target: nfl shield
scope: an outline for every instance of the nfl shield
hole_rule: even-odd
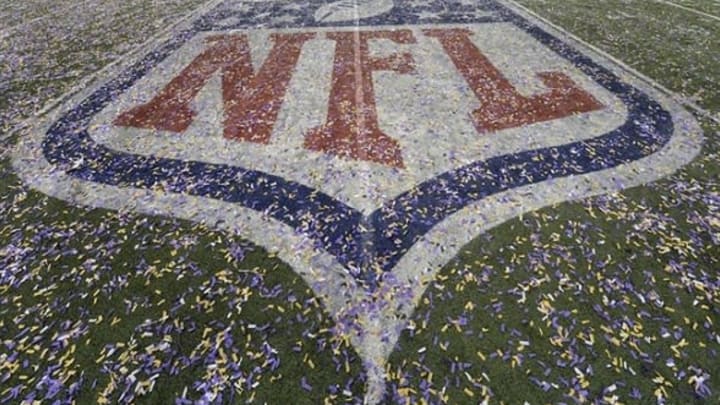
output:
[[[377,401],[382,393],[384,364],[422,293],[435,274],[465,244],[484,231],[520,214],[551,204],[619,190],[664,177],[691,160],[700,151],[700,131],[695,120],[672,99],[624,67],[509,3],[491,0],[451,2],[369,0],[299,3],[222,0],[207,5],[91,79],[43,117],[18,144],[13,165],[25,182],[44,193],[80,205],[186,218],[238,233],[276,253],[302,276],[336,320],[353,324],[352,342],[362,357],[369,375],[368,402]]]

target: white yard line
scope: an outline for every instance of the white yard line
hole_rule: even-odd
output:
[[[654,0],[655,2],[664,4],[681,9],[716,21],[720,21],[720,16],[718,16],[708,13],[689,7],[666,0]]]
[[[696,103],[670,90],[655,80],[642,73],[605,51],[591,44],[565,29],[555,24],[514,0],[502,0],[506,2],[539,20],[561,33],[613,62],[629,73],[634,75],[650,86],[660,91],[675,101],[694,111],[697,114],[712,121],[717,124],[720,124],[720,113],[707,110]],[[663,0],[654,0],[658,2]]]
[[[0,31],[0,39],[4,39],[10,35],[14,32],[24,27],[34,23],[38,21],[41,21],[49,17],[49,15],[43,15],[45,16],[40,16],[33,18],[29,20],[9,27]],[[74,6],[70,5],[65,10],[72,8]]]
[[[128,58],[148,50],[148,44],[152,44],[156,40],[170,35],[175,28],[181,24],[208,11],[213,7],[225,0],[207,0],[206,2],[196,7],[193,11],[189,12],[167,27],[150,36],[144,44],[134,48],[122,56],[109,63],[96,72],[90,74],[80,81],[69,90],[57,97],[46,102],[43,108],[30,116],[12,125],[12,120],[9,124],[13,127],[5,133],[0,132],[0,148],[4,147],[3,143],[22,130],[31,126],[33,122],[70,97],[80,89],[84,88],[97,79],[105,72],[109,71],[118,65],[122,63]]]
[[[11,35],[15,32],[34,23],[45,20],[49,18],[56,18],[65,14],[94,0],[85,0],[77,3],[70,4],[56,12],[54,12],[41,16],[36,17],[30,20],[22,22],[18,24],[11,26],[0,31],[0,40],[4,39]]]
[[[31,19],[9,27],[0,30],[0,40],[4,39],[16,32],[37,22],[52,18],[53,19],[57,19],[80,7],[82,7],[90,3],[98,1],[99,0],[82,0],[82,1],[72,4],[67,5],[59,10],[40,16]],[[123,0],[119,1],[114,1],[108,5],[107,1],[101,4],[105,12],[115,12],[122,7],[127,6],[128,1]]]
[[[374,405],[380,402],[385,392],[385,385],[386,377],[384,371],[387,357],[383,352],[385,347],[379,340],[383,326],[380,319],[367,319],[370,327],[366,332],[367,336],[365,339],[356,339],[352,342],[362,359],[367,373],[365,396],[363,400],[363,405]],[[356,23],[354,29],[354,76],[356,89],[355,96],[356,105],[364,110],[364,97],[362,83],[360,34],[358,0],[353,0],[353,9]],[[362,137],[365,128],[364,111],[354,114]],[[366,243],[365,239],[361,243]]]

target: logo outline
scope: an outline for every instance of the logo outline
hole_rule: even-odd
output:
[[[551,176],[544,180],[527,183],[518,182],[512,187],[499,188],[494,192],[464,203],[453,212],[437,221],[422,225],[424,232],[416,232],[404,244],[400,254],[396,253],[383,270],[394,273],[387,279],[378,281],[371,289],[381,289],[395,284],[410,289],[411,301],[416,303],[435,271],[453,257],[462,246],[479,233],[521,213],[560,201],[574,200],[625,188],[663,177],[690,161],[700,151],[700,131],[694,119],[682,108],[657,91],[642,83],[641,88],[625,83],[627,92],[639,91],[651,100],[663,99],[667,105],[648,102],[644,107],[664,111],[668,115],[658,120],[665,123],[665,137],[652,152],[618,160],[616,164],[587,172],[571,173],[559,177]],[[103,151],[89,149],[87,154],[66,153],[73,150],[45,140],[39,146],[37,139],[25,140],[20,139],[13,163],[25,182],[46,193],[74,203],[107,208],[128,209],[142,213],[167,215],[179,211],[181,217],[236,231],[240,230],[251,240],[269,249],[282,252],[281,258],[289,262],[326,302],[333,317],[341,319],[344,309],[338,297],[330,297],[341,285],[346,295],[361,302],[366,287],[356,286],[342,272],[349,267],[337,259],[346,253],[336,247],[319,253],[315,241],[308,237],[308,230],[287,224],[268,210],[269,206],[249,208],[250,204],[242,207],[231,201],[219,205],[212,192],[198,198],[216,212],[200,214],[185,208],[179,209],[188,198],[179,184],[171,184],[169,189],[159,194],[151,189],[159,177],[140,173],[130,179],[145,182],[148,187],[109,190],[113,185],[100,181],[97,174],[81,167],[73,168],[73,163],[93,157]],[[502,13],[509,13],[522,28],[536,33],[557,50],[589,62],[587,69],[604,68],[603,73],[616,78],[623,69],[589,49],[576,50],[577,44],[570,44],[554,28],[531,22],[521,11],[498,4]],[[47,117],[42,125],[51,133],[61,120],[67,131],[64,139],[76,140],[79,128],[66,118],[75,112],[65,111],[67,106],[93,98],[97,92],[105,91],[108,96],[121,93],[106,88],[104,83],[90,91],[77,93],[66,103]],[[388,322],[397,329],[402,327],[390,318],[409,310],[393,308],[380,314],[367,313],[365,320],[373,325],[367,329],[380,337],[384,324]],[[370,347],[373,343],[372,339],[356,342],[364,359],[372,363],[374,357],[387,357],[392,346],[384,345],[379,351]],[[370,222],[377,231],[386,227],[381,218],[368,218],[339,206],[338,211],[352,220],[349,226]],[[533,150],[507,157],[503,156],[485,165],[491,168],[501,168],[503,163],[532,160]],[[447,175],[450,183],[463,183],[456,178],[482,172],[485,167],[476,166],[457,169]],[[286,242],[253,233],[253,226],[265,226],[272,221],[272,234],[288,236]],[[643,169],[658,165],[649,162],[665,162],[669,160],[675,161],[675,167],[661,167],[657,173],[642,173]],[[240,174],[250,179],[271,174],[253,172],[240,168],[238,172],[228,173],[233,180]],[[494,218],[478,219],[477,208],[495,207]],[[186,30],[161,45],[164,50],[170,43],[182,45]],[[419,253],[422,249],[435,251],[438,245],[452,246],[436,256]],[[296,256],[298,245],[305,256],[314,257],[309,266]],[[381,361],[367,367],[370,373],[382,374]],[[383,337],[392,342],[399,336],[400,330],[392,330]],[[420,262],[428,270],[417,274],[409,270]],[[193,163],[188,170],[205,175],[203,168]],[[456,236],[443,239],[441,233],[461,229]],[[177,164],[167,165],[151,161],[150,168],[167,168]],[[576,195],[558,196],[552,190],[568,191]],[[293,190],[301,194],[309,194],[313,191],[301,187]],[[542,152],[561,156],[568,149]],[[57,190],[58,180],[69,184],[64,190]],[[462,224],[469,217],[476,218],[476,225]],[[358,244],[356,256],[363,258],[363,246]],[[247,223],[227,223],[232,216]],[[147,55],[143,52],[138,62],[131,65],[143,64]],[[127,164],[129,158],[120,153],[118,158]],[[134,194],[140,198],[132,203],[127,196]],[[322,205],[330,201],[323,198],[317,211],[322,213]],[[55,160],[42,162],[48,154],[55,156]],[[507,199],[517,202],[513,207],[503,203]],[[358,234],[354,239],[361,241],[368,236]],[[330,281],[325,286],[317,281],[324,278]],[[430,191],[437,185],[428,183],[425,187]],[[112,201],[116,196],[125,196],[122,200]],[[442,199],[446,195],[438,194],[433,198]],[[227,208],[235,213],[221,212]],[[331,239],[339,235],[324,235]],[[628,114],[628,121],[633,120],[632,114]],[[624,81],[615,84],[622,87]],[[679,123],[686,128],[678,129]],[[307,207],[298,207],[300,212]],[[593,62],[599,59],[605,63]]]

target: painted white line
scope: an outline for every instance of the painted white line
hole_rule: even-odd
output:
[[[436,225],[411,247],[392,270],[393,277],[383,280],[378,288],[382,291],[370,297],[352,278],[346,276],[347,270],[330,254],[318,249],[309,237],[268,216],[264,213],[220,200],[183,194],[166,193],[160,190],[125,188],[94,183],[71,177],[61,169],[55,168],[43,158],[42,139],[48,126],[96,89],[88,88],[67,97],[66,105],[29,123],[35,127],[19,140],[13,165],[21,179],[31,187],[78,205],[86,205],[156,215],[170,215],[233,231],[275,253],[292,267],[314,291],[338,325],[351,321],[363,331],[356,333],[349,329],[351,342],[358,352],[368,373],[365,403],[376,403],[381,389],[384,365],[423,294],[437,272],[477,235],[522,213],[567,200],[575,200],[643,184],[671,174],[682,165],[691,161],[700,152],[702,133],[695,120],[683,107],[641,80],[628,76],[629,83],[663,104],[673,116],[674,121],[680,123],[670,141],[662,150],[642,159],[598,172],[552,179],[498,193],[469,205]],[[587,50],[588,57],[599,60],[617,75],[624,75],[625,69],[611,64],[609,59]],[[160,36],[128,55],[141,55],[156,46],[165,37]],[[112,77],[125,68],[116,62],[100,71],[107,77]],[[530,20],[552,33],[552,28],[538,20]],[[127,65],[132,62],[131,57],[122,58]]]
[[[225,0],[209,0],[194,10],[159,32],[148,38],[145,44],[130,51],[113,61],[109,63],[104,67],[96,72],[91,74],[60,96],[50,100],[45,104],[43,108],[22,121],[18,122],[9,130],[5,133],[0,133],[0,143],[3,143],[21,131],[32,126],[38,119],[69,98],[81,88],[86,88],[94,81],[98,79],[103,73],[111,70],[118,65],[125,61],[125,58],[131,57],[145,51],[149,51],[149,44],[156,45],[155,40],[168,37],[179,25],[206,12]]]
[[[708,18],[718,21],[720,21],[720,16],[713,15],[699,10],[669,1],[665,0],[654,0],[655,2],[664,4],[681,9]]]
[[[3,30],[0,30],[0,40],[4,39],[8,37],[17,31],[21,29],[37,22],[45,20],[51,17],[56,18],[59,16],[64,15],[73,10],[84,5],[94,0],[85,0],[78,3],[67,5],[66,7],[62,8],[56,12],[49,13],[41,16],[36,17],[32,19],[9,27]]]
[[[365,386],[365,393],[362,405],[375,405],[380,403],[385,393],[386,381],[387,376],[384,370],[389,354],[388,345],[382,344],[382,330],[396,325],[391,319],[389,326],[386,317],[392,318],[392,305],[391,310],[385,317],[379,316],[368,316],[366,324],[369,329],[363,340],[359,338],[355,348],[364,360],[367,379]],[[360,13],[358,0],[353,0],[353,13],[355,18],[354,35],[354,60],[355,66],[361,66],[360,31]],[[356,106],[362,106],[364,98],[362,82],[362,73],[359,68],[355,68]],[[361,130],[365,127],[364,118],[364,112],[354,114],[358,125]],[[365,245],[366,240],[360,242]]]
[[[16,31],[24,27],[34,23],[38,21],[41,21],[49,17],[49,15],[45,15],[43,16],[39,16],[29,20],[9,27],[3,30],[0,30],[0,39],[3,39],[9,36]],[[64,11],[74,8],[70,5]]]
[[[578,37],[578,36],[552,22],[513,0],[503,0],[512,7],[525,13],[542,22],[577,43],[588,48],[606,58],[628,72],[654,88],[673,100],[690,109],[702,117],[710,120],[717,124],[720,124],[720,113],[707,110],[685,97],[681,96],[667,88],[653,79],[631,67],[618,58]]]

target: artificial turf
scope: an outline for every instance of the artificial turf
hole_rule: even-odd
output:
[[[573,403],[720,403],[720,306],[720,168],[717,115],[720,105],[720,27],[719,22],[654,1],[606,1],[598,2],[525,0],[521,3],[710,112],[711,117],[699,116],[706,138],[701,156],[669,178],[614,194],[554,205],[513,219],[475,238],[441,271],[423,298],[388,362],[388,403]],[[0,403],[47,398],[85,403],[169,403],[178,398],[267,403],[354,403],[362,400],[364,376],[359,359],[304,283],[286,263],[240,237],[186,221],[72,206],[29,189],[14,175],[5,152],[0,171]],[[0,104],[3,131],[9,133],[14,124],[158,30],[152,23],[176,17],[199,2],[174,2],[176,9],[126,1],[111,13],[87,6],[62,20],[31,24],[0,41],[6,60],[13,62]],[[13,8],[21,2],[11,2],[1,9],[4,21],[33,19],[33,8]],[[719,15],[712,3],[683,1],[683,5]],[[37,31],[58,40],[40,46]],[[133,13],[145,6],[154,12]]]

